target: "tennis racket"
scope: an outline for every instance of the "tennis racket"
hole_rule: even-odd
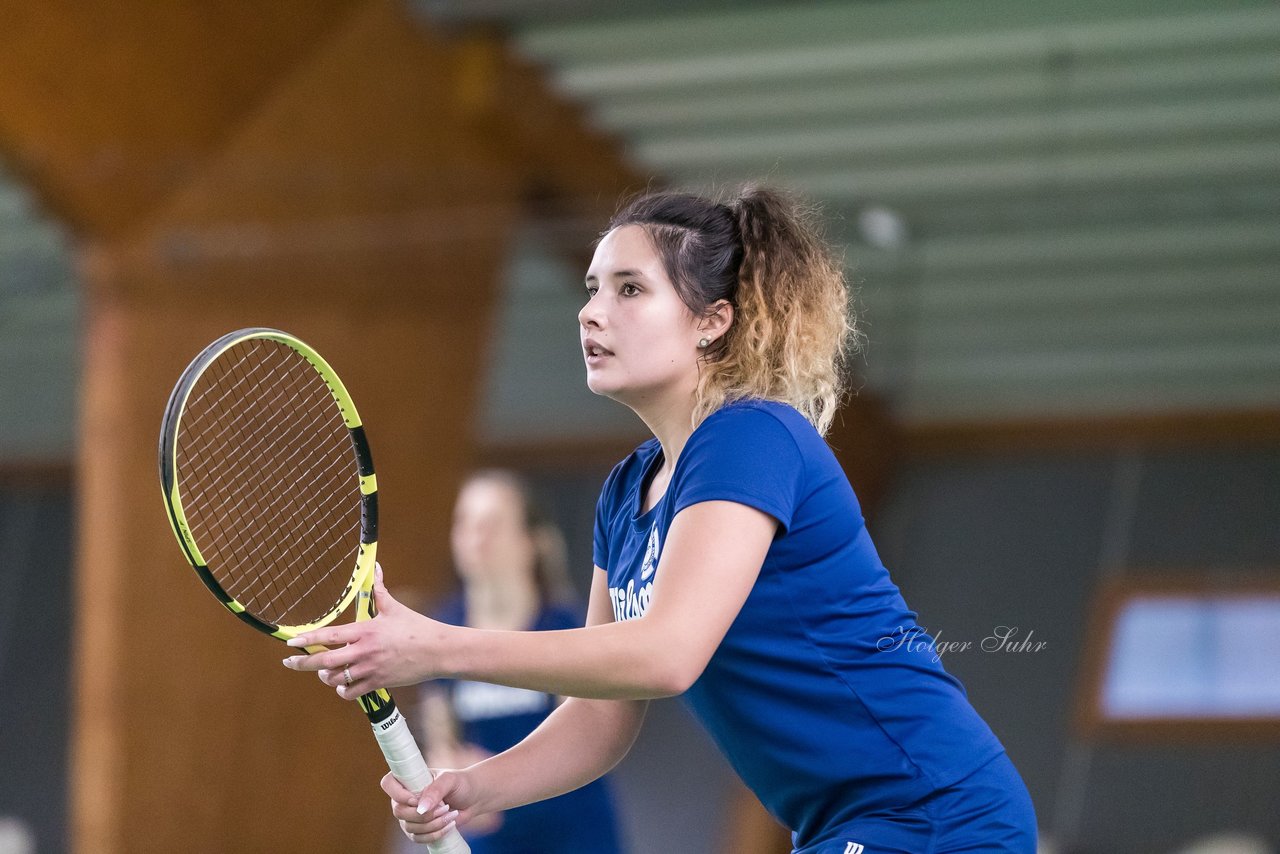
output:
[[[372,595],[377,539],[377,485],[368,443],[353,401],[335,372],[318,353],[300,340],[276,329],[251,328],[229,333],[206,347],[184,371],[170,397],[162,420],[159,467],[167,513],[181,549],[201,580],[228,610],[254,628],[284,641],[332,622],[354,602],[356,622],[375,615]],[[389,692],[381,688],[358,698],[393,774],[408,788],[418,793],[434,779]],[[456,830],[428,848],[436,854],[468,854],[471,849]],[[323,646],[310,646],[307,653],[325,651]]]

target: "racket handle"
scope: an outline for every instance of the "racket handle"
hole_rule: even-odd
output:
[[[393,775],[410,790],[421,793],[434,779],[400,711],[397,709],[386,719],[371,726]],[[430,854],[470,854],[470,848],[456,828],[440,840],[426,845]]]

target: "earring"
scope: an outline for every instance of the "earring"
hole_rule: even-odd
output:
[[[698,345],[697,345],[699,349],[706,349],[711,342],[709,338],[704,337],[699,340]]]

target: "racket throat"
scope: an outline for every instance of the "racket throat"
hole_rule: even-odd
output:
[[[357,703],[376,729],[381,724],[398,715],[399,711],[389,692],[385,689],[378,689],[357,698]]]

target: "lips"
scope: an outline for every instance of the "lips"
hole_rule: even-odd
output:
[[[588,338],[583,341],[584,354],[589,362],[593,360],[613,355],[613,353],[602,346],[593,339]]]

